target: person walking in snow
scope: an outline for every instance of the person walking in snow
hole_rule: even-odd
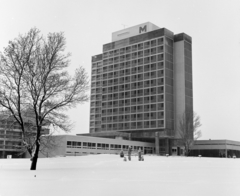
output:
[[[124,157],[124,153],[123,150],[121,150],[120,155],[121,158]]]
[[[128,158],[130,162],[131,160],[131,155],[132,147],[130,145],[128,148]]]
[[[138,153],[138,160],[141,161],[142,159],[142,152],[140,147],[139,146]]]

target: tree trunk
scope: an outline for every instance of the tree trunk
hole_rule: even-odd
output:
[[[32,162],[31,165],[30,170],[36,170],[37,166],[38,155],[40,147],[40,145],[37,139],[36,144],[36,148],[34,154],[32,158]]]

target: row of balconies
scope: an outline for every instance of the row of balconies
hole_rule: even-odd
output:
[[[164,79],[163,81],[163,76],[164,76],[162,71],[158,71],[160,72],[149,72],[143,75],[143,74],[134,75],[130,77],[130,76],[119,78],[114,79],[106,80],[103,81],[101,86],[104,87],[111,86],[115,85],[113,86],[124,84],[130,83],[143,82],[149,80],[158,79],[158,85],[163,85]],[[141,85],[140,83],[139,85]],[[142,84],[143,86],[143,83]]]
[[[117,130],[132,129],[140,129],[145,128],[143,129],[154,128],[163,128],[164,126],[164,124],[160,123],[155,123],[151,124],[137,125],[120,125],[119,123],[119,127],[117,124],[113,124],[111,127],[111,124],[107,126],[106,125],[102,125],[102,131],[107,130]],[[154,120],[153,122],[155,122]]]
[[[144,104],[146,102],[163,102],[164,100],[164,95],[162,94],[154,96],[150,96],[148,95],[145,97],[139,97],[139,93],[138,95],[130,99],[126,99],[128,97],[121,96],[117,97],[113,97],[111,93],[111,96],[108,96],[104,95],[102,101],[102,102],[107,101],[105,102],[109,102],[112,105],[116,105],[120,103],[128,104],[129,103],[130,105],[130,101],[131,99],[131,105],[140,104]],[[94,104],[94,100],[92,98],[91,100],[91,107],[95,106],[99,106],[102,107],[103,105],[103,103],[101,104],[100,101],[97,103],[99,104]],[[100,100],[101,99],[96,99],[99,100]]]
[[[163,78],[158,81],[160,83],[157,83],[157,80],[150,80],[144,81],[143,85],[140,83],[123,84],[118,86],[105,87],[101,89],[92,89],[91,93],[102,93],[103,95],[108,93],[112,93],[117,92],[115,93],[126,91],[125,94],[126,95],[130,94],[129,90],[130,91],[133,92],[137,91],[136,92],[140,94],[144,92],[148,93],[148,89],[158,89],[158,93],[163,93],[164,85],[163,87],[163,82],[164,82]],[[124,94],[120,93],[121,94],[122,94],[124,98]],[[133,91],[134,89],[135,91]]]
[[[21,136],[5,135],[0,135],[0,138],[9,139],[7,140],[12,139],[17,140],[21,140]]]
[[[149,94],[148,93],[144,94],[140,94],[140,93],[138,94],[137,93],[133,94],[124,96],[115,97],[117,98],[106,96],[107,95],[103,95],[103,99],[102,97],[96,98],[98,97],[91,97],[91,101],[97,101],[102,100],[103,102],[106,101],[117,101],[121,99],[126,99],[135,98],[140,96],[142,98],[145,96],[149,96]],[[154,92],[156,93],[151,93],[151,95],[161,95],[161,93],[158,93]],[[164,100],[162,99],[158,99],[158,101],[154,101],[153,99],[153,102],[161,102]],[[142,104],[144,103],[143,101],[139,101],[138,104]],[[97,105],[100,106],[102,105]],[[109,95],[111,95],[110,93]]]
[[[155,112],[159,111],[163,111],[165,109],[160,109],[156,108],[151,110],[149,109],[144,110],[144,109],[135,110],[129,111],[131,110],[124,111],[112,112],[108,112],[102,113],[102,115],[103,117],[115,115],[119,115],[130,114],[128,115],[135,114],[144,114],[144,112],[149,113],[147,112],[152,112],[156,111]]]
[[[157,111],[161,111],[160,109],[158,110],[158,108],[151,109],[149,108],[147,109],[140,109],[133,111],[129,110],[121,111],[115,112],[117,113],[111,112],[113,113],[108,112],[102,113],[103,118],[105,116],[119,115],[128,114],[144,113],[145,111],[145,113]]]
[[[93,101],[98,100],[96,101],[103,100],[101,101],[117,100],[121,99],[132,98],[146,96],[150,96],[159,95],[164,93],[164,89],[163,86],[159,86],[161,87],[157,87],[142,89],[129,91],[116,93],[114,94],[105,94],[101,96],[102,95],[92,95],[91,97],[91,101]]]
[[[130,101],[128,102],[120,101],[116,103],[104,103],[101,105],[102,109],[108,108],[112,108],[112,107],[114,108],[119,107],[128,106],[132,105],[130,106],[142,104],[156,103],[156,100],[151,101],[149,100],[144,100],[144,102],[140,102],[130,103]]]
[[[99,77],[98,79],[102,78],[106,79],[105,78],[124,76],[127,75],[131,75],[137,73],[144,73],[159,70],[163,70],[164,66],[164,64],[163,62],[159,62],[157,63],[147,64],[142,66],[132,67],[134,66],[124,67],[121,69],[120,70],[118,64],[104,67],[103,70],[103,74],[102,74],[98,76],[96,72],[93,72],[92,75],[92,81],[96,81],[97,80],[97,76]]]
[[[131,69],[128,69],[117,71],[106,73],[103,74],[98,76],[92,76],[92,81],[94,81],[102,79],[104,80],[109,79],[122,77],[127,76],[140,75],[144,74],[144,76],[146,76],[153,72],[156,72],[156,66],[152,64],[151,69],[149,64],[143,67],[144,66],[140,67],[136,67]],[[163,76],[164,71],[162,68],[157,71],[163,73],[157,76],[159,76],[159,77]]]
[[[124,120],[130,121],[128,120],[135,121],[144,120],[148,120],[163,119],[164,117],[164,113],[163,111],[161,112],[155,112],[138,114],[124,115],[114,116],[106,117],[102,117],[101,122],[104,123],[116,122],[121,121],[126,121]],[[96,123],[96,120],[95,121]]]
[[[119,71],[109,72],[111,73],[106,73],[107,72],[106,68],[103,72],[105,73],[102,75],[103,80],[104,79],[113,78],[121,76],[130,75],[138,73],[150,72],[151,71],[156,71],[156,67],[152,69],[146,69],[145,71],[143,66],[139,67],[136,67],[129,69]]]
[[[126,48],[117,49],[103,53],[103,58],[105,58],[119,55],[120,54],[124,54],[132,52],[139,50],[142,50],[144,48],[154,47],[158,45],[163,45],[164,41],[163,38],[159,38],[151,41],[149,41],[142,43],[140,43],[135,45],[124,47]]]
[[[131,53],[124,55],[120,54],[118,55],[114,55],[114,57],[110,55],[111,56],[107,56],[103,54],[103,65],[104,63],[105,65],[107,58],[109,63],[116,62],[114,63],[119,62],[132,59],[139,58],[147,56],[154,55],[158,53],[163,53],[164,49],[163,46],[158,46],[160,47],[150,48],[152,49],[143,50],[136,52]]]
[[[156,69],[162,69],[164,66],[164,62],[162,61],[157,62],[157,63],[148,64],[144,65],[144,66],[139,65],[137,60],[133,60],[135,61],[132,61],[132,63],[129,61],[128,61],[124,63],[115,64],[106,66],[105,65],[102,69],[103,73],[114,71],[122,70],[127,69],[132,69],[130,68],[134,69],[136,68],[140,70],[141,70],[143,66],[144,67],[144,71],[147,72],[145,71],[150,71],[150,67],[155,69],[156,66]],[[94,69],[92,73],[93,75],[97,74],[97,71],[95,70]]]
[[[144,112],[163,111],[164,109],[165,108],[157,107],[159,108],[149,109],[144,110],[143,108],[135,110],[126,110],[126,111],[124,110],[120,111],[120,110],[116,112],[106,112],[102,113],[102,111],[98,111],[100,115],[101,114],[104,117],[105,116],[120,115],[127,114],[131,115],[129,114],[143,114]],[[98,114],[97,112],[93,111],[92,110],[91,114]],[[116,109],[122,109],[120,108],[113,108]]]
[[[94,75],[102,73],[103,69],[101,68],[97,68],[99,69],[94,69],[96,70],[92,69],[92,75]]]
[[[152,111],[163,110],[163,103],[158,103],[160,104],[140,105],[128,107],[126,105],[125,107],[123,106],[118,109],[119,108],[114,108],[104,109],[103,107],[102,111],[102,115],[114,113],[119,114],[124,113],[128,113],[145,112]]]
[[[148,98],[143,99],[143,97],[137,98],[137,100],[131,99],[122,100],[110,101],[102,103],[102,105],[100,104],[93,105],[95,104],[93,104],[90,111],[91,111],[91,113],[95,112],[96,110],[100,110],[105,108],[106,107],[110,109],[112,109],[108,107],[122,107],[131,106],[135,107],[138,106],[140,110],[141,108],[141,107],[146,105],[147,104],[151,104],[155,105],[157,102],[158,106],[158,109],[162,109],[160,108],[163,107],[163,103],[160,103],[164,101],[164,96],[160,95],[161,96],[152,96]]]
[[[0,145],[0,149],[2,150],[7,149],[8,150],[21,151],[22,149],[22,147],[21,146],[17,147],[19,146],[5,146],[1,145],[3,146]]]
[[[160,111],[164,109],[152,108],[153,109],[149,108],[140,108],[142,109],[133,110],[127,109],[129,110],[124,109],[126,110],[123,109],[121,112],[120,110],[117,112],[111,112],[113,113],[109,112],[104,112],[103,111],[102,116],[110,116],[114,115],[129,114],[144,113],[152,112],[156,111]],[[127,108],[126,106],[125,108]],[[121,109],[120,107],[119,109]]]
[[[103,102],[102,105],[99,104],[97,105],[103,108],[108,107],[116,107],[120,106],[120,107],[124,106],[128,106],[132,105],[132,106],[144,104],[151,103],[153,104],[157,102],[163,102],[163,99],[160,101],[157,100],[156,96],[152,96],[150,99],[150,97],[146,97],[143,99],[137,100],[139,101],[131,100],[130,102],[130,99],[123,100],[111,101]]]
[[[103,85],[106,85],[107,79],[109,79],[116,78],[114,79],[117,83],[118,78],[120,83],[122,81],[128,80],[127,82],[135,81],[140,80],[145,80],[154,78],[159,77],[163,77],[164,75],[164,70],[162,69],[155,71],[157,70],[150,70],[149,68],[149,71],[143,72],[136,74],[131,73],[131,71],[130,69],[126,69],[118,72],[113,72],[106,74],[94,76],[92,76],[92,83],[94,82],[103,80]],[[111,79],[109,82],[113,82]]]
[[[135,119],[131,118],[132,119],[128,118],[112,120],[108,120],[96,121],[91,121],[90,123],[90,127],[94,127],[96,125],[111,124],[125,123],[129,124],[129,123],[148,124],[150,122],[160,122],[164,121],[164,117],[161,117],[157,118],[139,118]]]
[[[163,110],[163,105],[165,104],[158,102],[158,104],[155,98],[154,99],[134,101],[125,101],[117,102],[119,101],[114,101],[110,104],[107,103],[107,105],[100,105],[102,104],[95,105],[93,104],[90,111],[93,113],[94,113],[98,108],[99,112],[103,109],[111,109],[112,107],[113,111],[111,111],[115,114],[118,114],[118,107],[121,107],[122,110],[121,113],[124,113],[124,109],[123,107],[131,106],[132,107],[131,112],[133,113],[139,111],[147,111],[150,109],[146,108],[144,109],[140,107],[143,107],[145,103],[149,105],[149,103],[157,103],[156,110]],[[139,108],[138,109],[135,107],[139,106]],[[163,97],[162,100],[163,102]],[[95,107],[97,108],[94,108]]]
[[[146,94],[144,98],[143,94],[141,97],[140,93],[137,93],[136,96],[132,96],[131,100],[130,97],[131,96],[123,96],[113,97],[104,95],[102,101],[103,102],[102,105],[99,104],[97,105],[104,106],[107,104],[110,105],[125,104],[129,104],[131,103],[132,105],[139,104],[143,104],[147,102],[161,102],[165,99],[162,98],[164,97],[160,95],[154,96],[152,93],[150,97],[149,94]],[[137,97],[138,97],[138,100],[135,100],[133,99]]]
[[[134,85],[139,88],[143,88],[144,87],[143,84],[148,84],[148,82],[151,82],[152,84],[152,78],[147,79],[143,81],[138,81],[135,79],[139,77],[138,76],[134,78],[134,81],[131,81],[130,75],[125,77],[112,79],[108,80],[104,80],[103,82],[93,82],[91,86],[92,88],[93,89],[97,87],[100,91],[99,87],[103,87],[110,86],[114,85],[113,89],[115,90],[117,88],[116,85],[121,84],[135,82],[135,83],[131,85],[134,86]],[[163,73],[164,73],[162,69],[161,71],[158,71],[158,74],[160,78],[157,79],[158,84],[158,85],[162,85],[164,84]],[[153,77],[153,84],[155,79],[156,81],[155,77],[154,79]]]
[[[103,66],[109,65],[111,64],[115,64],[120,62],[124,62],[127,61],[127,66],[128,64],[130,68],[131,64],[132,66],[141,65],[149,63],[153,63],[155,62],[164,60],[164,54],[162,53],[160,54],[151,56],[142,58],[137,58],[139,59],[134,60],[135,58],[131,60],[131,58],[130,57],[126,58],[111,59],[107,59],[103,60]],[[120,67],[121,69],[121,66]]]
[[[92,65],[92,69],[96,69],[100,67],[102,67],[102,60],[101,60],[97,62],[93,62]]]

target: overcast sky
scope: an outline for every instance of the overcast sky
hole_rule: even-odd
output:
[[[66,51],[72,53],[70,71],[74,70],[80,65],[85,67],[90,77],[91,71],[91,56],[102,53],[102,45],[111,42],[111,33],[119,30],[146,22],[151,22],[160,27],[164,27],[170,30],[175,34],[183,32],[191,36],[193,43],[193,90],[194,110],[201,118],[202,127],[201,128],[203,135],[201,139],[227,139],[240,141],[240,30],[240,0],[234,0],[119,0],[30,0],[0,0],[0,51],[3,51],[3,47],[7,46],[9,40],[13,39],[19,35],[27,33],[32,27],[38,27],[45,36],[49,32],[58,32],[63,31],[67,40],[67,47]],[[89,118],[90,102],[77,107],[69,112],[71,120],[75,122],[75,126],[71,134],[84,133],[89,133]]]

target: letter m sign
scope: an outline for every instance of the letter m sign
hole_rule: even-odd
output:
[[[147,32],[147,25],[146,25],[142,27],[139,27],[139,34],[143,32]]]

